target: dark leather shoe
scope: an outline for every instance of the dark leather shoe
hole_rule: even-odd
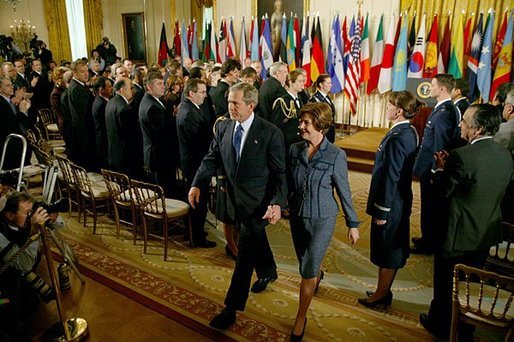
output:
[[[435,328],[434,326],[434,322],[431,320],[429,315],[427,314],[422,313],[419,318],[420,322],[421,325],[430,333],[434,336],[439,339],[446,339],[450,336],[449,335],[448,333],[441,332],[440,329]]]
[[[410,248],[410,253],[414,254],[418,254],[429,255],[434,254],[434,252],[432,248],[430,248],[420,245],[415,245],[414,247]]]
[[[269,283],[275,281],[278,277],[279,276],[275,274],[274,276],[270,277],[263,278],[259,279],[252,285],[251,290],[254,293],[259,293],[265,290],[268,284]]]
[[[205,239],[205,240],[200,241],[196,242],[194,242],[194,247],[199,248],[213,248],[217,246],[216,242]]]
[[[209,325],[215,329],[224,330],[226,329],[235,323],[236,317],[236,310],[226,307],[221,311],[221,312],[210,321]]]

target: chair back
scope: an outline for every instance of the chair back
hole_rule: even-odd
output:
[[[455,338],[459,319],[469,323],[484,324],[500,328],[508,329],[512,327],[514,316],[514,310],[510,308],[514,297],[514,278],[504,276],[491,272],[461,264],[457,264],[454,269],[452,301],[452,313],[451,336]]]
[[[514,224],[506,222],[502,222],[502,229],[504,237],[504,241],[495,245],[490,249],[488,257],[486,263],[486,269],[490,270],[503,275],[510,276],[514,276]]]
[[[56,122],[56,120],[54,118],[54,114],[51,108],[43,108],[39,110],[39,115],[42,121],[45,126]]]
[[[144,215],[166,219],[166,205],[164,192],[161,186],[157,185],[134,180],[131,180],[131,184],[135,197],[135,201],[136,205],[140,207]]]
[[[124,174],[109,170],[101,169],[101,172],[106,184],[111,197],[115,203],[123,204],[127,204],[127,202],[133,202],[132,189],[131,190],[130,180],[128,176]]]
[[[62,156],[57,155],[56,158],[63,177],[65,183],[72,186],[76,186],[77,184],[74,173],[73,172],[70,165],[71,162],[66,158]]]
[[[94,198],[91,181],[86,171],[83,167],[77,165],[69,161],[69,165],[75,177],[76,184],[82,195],[87,197]]]

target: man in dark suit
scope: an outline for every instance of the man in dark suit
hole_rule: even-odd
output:
[[[40,108],[50,108],[50,94],[53,87],[49,80],[47,73],[43,71],[43,67],[41,61],[35,58],[32,62],[32,70],[29,76],[32,91],[34,95],[31,100],[33,109],[37,112]]]
[[[66,147],[66,151],[67,157],[71,160],[75,159],[73,153],[74,153],[71,136],[72,136],[72,121],[70,109],[69,104],[69,88],[73,75],[73,73],[70,69],[63,74],[63,80],[66,84],[66,88],[61,95],[60,104],[61,102],[62,120],[62,134]]]
[[[87,63],[82,60],[77,60],[72,64],[73,78],[67,91],[68,104],[72,120],[71,137],[72,160],[81,166],[89,170],[95,169],[94,153],[95,149],[94,146],[94,125],[92,115],[92,107],[94,100],[94,96],[85,85],[89,78],[89,73]]]
[[[177,115],[176,121],[180,155],[180,162],[186,183],[186,190],[188,192],[195,175],[204,157],[207,153],[213,136],[212,129],[213,124],[211,115],[202,111],[201,107],[206,97],[206,84],[203,80],[197,79],[191,79],[186,82],[184,90],[185,97],[180,104]],[[192,211],[191,214],[192,235],[191,239],[195,247],[211,248],[216,246],[215,242],[206,239],[206,233],[204,229],[207,212],[208,193],[208,184],[202,184],[200,201]]]
[[[17,73],[16,79],[12,80],[15,85],[16,89],[17,88],[25,87],[26,91],[30,93],[31,89],[29,81],[25,71],[25,65],[23,62],[23,58],[17,58],[13,63]]]
[[[107,163],[109,168],[116,171],[130,174],[132,176],[136,173],[134,157],[135,151],[133,147],[135,146],[134,140],[135,136],[134,132],[138,127],[137,116],[134,115],[134,110],[128,105],[133,96],[131,79],[125,78],[121,78],[114,86],[115,96],[107,103],[105,111],[105,117],[108,148]]]
[[[248,297],[251,279],[254,267],[259,279],[252,287],[252,292],[259,292],[265,289],[267,284],[277,278],[276,266],[265,230],[268,221],[273,224],[280,218],[280,208],[286,204],[287,188],[285,176],[285,158],[283,134],[273,125],[253,113],[259,94],[253,86],[245,83],[238,83],[230,88],[228,99],[231,120],[224,120],[219,124],[209,150],[195,176],[188,197],[189,203],[194,207],[198,204],[202,189],[221,166],[225,169],[227,181],[227,213],[234,218],[240,233],[237,261],[225,302],[226,307],[210,322],[211,326],[218,329],[226,329],[235,322],[237,310],[243,311]]]
[[[158,72],[153,71],[148,73],[145,81],[146,92],[141,101],[139,109],[139,121],[143,136],[143,144],[144,164],[145,172],[158,184],[162,186],[167,196],[178,198],[182,198],[181,194],[172,194],[171,190],[175,188],[176,176],[176,169],[173,161],[173,157],[169,154],[174,134],[176,137],[176,131],[172,121],[172,113],[166,112],[164,104],[159,99],[164,95],[165,89],[162,75]]]
[[[0,146],[2,150],[7,136],[12,133],[23,135],[24,133],[24,129],[20,120],[20,115],[26,115],[27,112],[30,106],[30,102],[24,99],[20,103],[18,110],[11,100],[11,98],[14,94],[14,90],[12,82],[10,78],[2,75],[0,78]],[[6,151],[4,163],[2,169],[7,170],[19,168],[21,159],[22,145],[19,140],[11,140]]]
[[[259,115],[270,122],[272,119],[272,112],[273,104],[277,98],[281,97],[287,94],[287,93],[284,87],[288,72],[288,65],[283,62],[275,62],[270,67],[270,73],[271,77],[263,82],[259,90]]]
[[[434,175],[434,186],[439,196],[438,200],[443,202],[443,211],[438,213],[439,217],[443,217],[436,233],[436,248],[434,260],[434,292],[429,314],[420,314],[420,323],[438,338],[448,338],[451,315],[451,297],[453,269],[456,264],[461,263],[479,268],[483,266],[491,246],[502,241],[500,203],[507,187],[513,176],[514,169],[511,154],[506,148],[493,141],[493,137],[501,122],[500,114],[493,105],[486,104],[471,105],[464,115],[460,124],[461,136],[470,144],[456,149],[449,153],[442,151],[436,153],[436,164],[437,170]],[[472,340],[461,335],[459,340]]]
[[[92,114],[94,122],[95,134],[95,153],[96,157],[95,160],[98,169],[106,167],[107,163],[107,144],[106,117],[106,106],[112,94],[113,87],[110,80],[104,77],[100,77],[93,83],[93,88],[96,95],[92,108]]]
[[[413,171],[413,175],[420,180],[421,198],[421,226],[422,238],[413,237],[412,241],[415,247],[411,252],[424,253],[433,254],[436,225],[435,218],[439,215],[436,206],[438,199],[434,198],[435,194],[430,181],[435,165],[434,153],[444,150],[449,151],[455,147],[459,139],[458,135],[459,114],[457,109],[452,102],[450,94],[453,87],[454,80],[452,75],[446,74],[438,74],[432,80],[430,90],[430,96],[437,99],[438,102],[427,120],[421,145],[415,163]]]
[[[241,64],[239,60],[230,58],[223,63],[220,71],[221,73],[221,79],[216,86],[210,89],[209,94],[212,100],[212,103],[214,106],[216,117],[220,117],[228,113],[228,107],[227,96],[229,87],[238,82],[240,76],[241,68]]]

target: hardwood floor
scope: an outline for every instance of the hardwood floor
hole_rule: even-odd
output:
[[[210,339],[192,330],[169,318],[160,314],[101,284],[84,276],[86,282],[82,285],[75,275],[71,273],[72,288],[63,293],[63,302],[66,312],[67,318],[78,317],[86,319],[89,327],[89,335],[82,341],[194,341],[209,341]],[[33,342],[38,340],[45,330],[59,320],[56,303],[54,301],[49,304],[41,303],[37,313],[31,317],[28,325]],[[43,258],[40,274],[47,274]]]

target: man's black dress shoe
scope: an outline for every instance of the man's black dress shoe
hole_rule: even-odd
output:
[[[209,325],[215,329],[224,330],[226,329],[235,323],[236,319],[236,310],[226,307],[221,311],[221,312],[210,321]]]
[[[430,333],[437,338],[442,339],[447,339],[449,336],[449,332],[444,333],[440,331],[440,329],[435,328],[433,323],[431,320],[429,315],[427,314],[422,313],[419,318],[420,322],[421,325]]]
[[[200,241],[196,242],[194,242],[194,247],[201,248],[213,248],[217,246],[216,242],[205,239],[205,240]]]
[[[252,285],[251,290],[254,293],[259,293],[265,290],[268,284],[269,283],[275,281],[278,277],[278,275],[276,273],[275,275],[271,277],[267,277],[259,279]]]

